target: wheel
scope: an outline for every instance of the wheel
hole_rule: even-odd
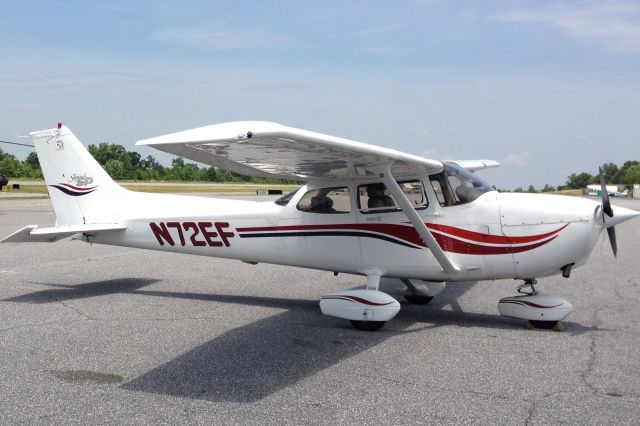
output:
[[[535,328],[544,329],[551,329],[555,328],[558,324],[558,321],[546,321],[530,320],[531,325],[535,327]]]
[[[369,321],[349,320],[355,329],[365,331],[376,331],[381,329],[384,325],[386,321]]]
[[[429,303],[430,303],[433,298],[433,296],[416,295],[404,295],[404,297],[409,304],[420,305],[425,305]]]

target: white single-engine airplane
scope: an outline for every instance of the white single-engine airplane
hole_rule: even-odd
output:
[[[501,299],[498,305],[501,315],[528,320],[539,327],[551,327],[571,313],[572,306],[559,296],[536,292],[536,278],[558,274],[568,278],[572,269],[585,263],[603,230],[607,229],[615,255],[616,245],[614,226],[639,214],[635,211],[610,205],[606,189],[601,204],[587,199],[550,195],[499,193],[472,172],[500,164],[489,160],[441,162],[367,144],[267,122],[234,122],[208,126],[144,140],[136,143],[245,175],[293,179],[307,182],[300,189],[273,202],[259,202],[131,192],[118,185],[105,172],[68,128],[59,124],[57,128],[31,133],[56,215],[55,228],[28,226],[5,238],[4,242],[49,242],[77,234],[86,242],[236,259],[249,263],[266,262],[367,276],[365,288],[325,295],[319,303],[323,314],[349,319],[357,329],[376,330],[400,311],[399,302],[379,289],[381,279],[401,280],[407,286],[405,296],[409,303],[427,304],[444,286],[443,282],[512,278],[525,281],[517,290],[522,294]]]

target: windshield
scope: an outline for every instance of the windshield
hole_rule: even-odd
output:
[[[278,205],[282,206],[286,206],[290,201],[293,196],[301,189],[299,188],[298,188],[293,191],[284,195],[273,202]]]
[[[492,186],[475,174],[451,162],[445,162],[443,171],[436,175],[431,175],[430,178],[434,191],[441,205],[446,206],[463,204],[471,202],[478,198],[482,194],[493,190]]]

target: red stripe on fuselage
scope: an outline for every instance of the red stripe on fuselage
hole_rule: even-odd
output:
[[[433,224],[426,224],[435,231],[447,232],[443,229],[454,230],[462,238],[476,237],[479,243],[485,242],[491,244],[503,244],[499,246],[478,244],[460,240],[454,237],[436,232],[432,234],[441,248],[445,251],[455,253],[475,255],[494,255],[518,253],[534,249],[548,243],[557,237],[548,238],[566,228],[567,224],[552,232],[530,236],[514,237],[507,237],[484,234],[444,225],[438,225],[439,229],[434,228]],[[285,231],[342,230],[353,230],[373,232],[390,236],[407,242],[419,247],[427,247],[416,230],[411,226],[392,224],[327,224],[323,225],[301,225],[237,228],[237,232],[257,233],[264,232]],[[529,241],[539,241],[533,244],[515,246],[511,244],[521,244]]]
[[[418,246],[425,246],[425,245],[415,229],[411,226],[392,224],[326,224],[324,225],[303,225],[281,226],[266,227],[240,228],[235,229],[240,233],[245,232],[262,232],[285,231],[298,231],[321,230],[352,230],[376,232],[400,239]]]
[[[481,243],[498,244],[516,244],[527,243],[541,240],[556,234],[557,234],[569,225],[568,223],[563,226],[553,231],[547,233],[527,236],[505,236],[485,234],[446,225],[436,224],[426,224],[428,228],[472,241]]]

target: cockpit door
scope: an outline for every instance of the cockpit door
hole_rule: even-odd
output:
[[[423,277],[428,269],[439,270],[439,266],[434,257],[425,252],[425,248],[420,237],[382,182],[378,181],[361,182],[356,188],[356,215],[361,234],[360,241],[364,263],[370,268],[379,268],[385,273],[392,276]],[[399,185],[426,224],[435,223],[433,203],[427,198],[422,178],[398,179]]]

